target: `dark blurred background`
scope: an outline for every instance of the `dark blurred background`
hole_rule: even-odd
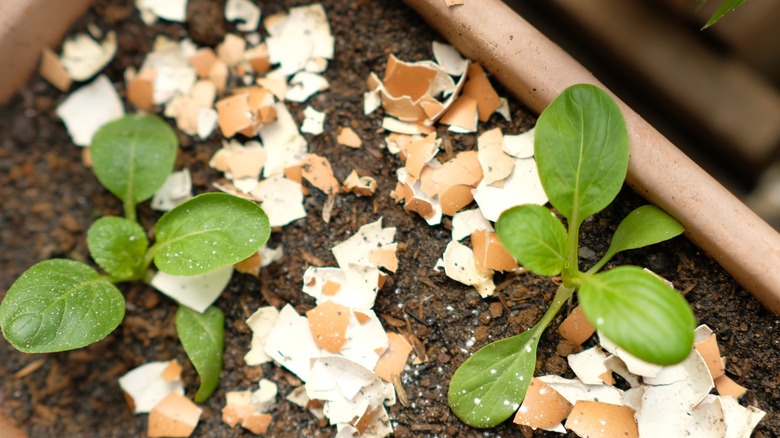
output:
[[[699,30],[722,1],[712,0],[700,6],[701,0],[504,0],[507,4],[577,59],[598,78],[680,148],[776,228],[780,230],[780,1],[748,0],[708,29]]]

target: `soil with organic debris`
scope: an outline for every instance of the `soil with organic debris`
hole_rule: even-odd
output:
[[[401,160],[382,149],[381,110],[364,117],[362,96],[369,72],[383,73],[388,53],[409,61],[431,59],[431,41],[438,38],[414,12],[397,0],[332,0],[323,2],[336,40],[336,53],[325,74],[332,86],[307,102],[327,115],[324,135],[306,135],[310,151],[328,158],[339,181],[358,168],[376,177],[379,189],[372,198],[338,195],[330,224],[320,218],[325,195],[315,189],[306,200],[307,217],[273,233],[270,244],[284,246],[284,258],[263,270],[259,278],[237,273],[216,304],[226,313],[226,346],[221,386],[203,406],[204,413],[194,436],[238,436],[249,433],[221,422],[226,391],[247,389],[264,376],[280,385],[269,436],[334,436],[335,429],[284,398],[301,381],[274,363],[249,368],[243,360],[252,336],[244,320],[260,306],[290,303],[301,313],[314,307],[314,299],[301,292],[302,274],[311,265],[336,266],[330,248],[352,235],[361,226],[382,217],[384,226],[397,227],[400,267],[380,291],[374,308],[389,330],[415,335],[430,359],[427,363],[408,366],[401,379],[409,402],[388,408],[397,436],[544,436],[509,423],[486,431],[467,428],[448,410],[447,390],[451,374],[472,352],[489,342],[530,328],[540,317],[557,286],[553,281],[527,274],[497,277],[498,292],[488,299],[432,269],[450,239],[449,222],[431,228],[418,215],[409,213],[389,198]],[[177,358],[183,365],[187,393],[197,390],[197,377],[176,337],[174,325],[175,303],[143,284],[121,284],[128,302],[124,323],[102,342],[81,350],[47,355],[22,354],[0,339],[0,412],[33,437],[144,436],[148,415],[132,415],[116,379],[134,367],[150,361]],[[90,262],[85,237],[89,225],[100,215],[121,215],[121,203],[101,187],[91,170],[82,164],[82,150],[74,145],[54,110],[66,96],[36,75],[0,113],[0,298],[25,269],[40,260],[61,257]],[[768,411],[755,436],[780,436],[780,318],[766,310],[705,254],[681,236],[669,242],[617,256],[613,263],[642,265],[670,280],[686,294],[700,323],[707,323],[717,334],[727,359],[727,374],[749,390],[740,402]],[[104,72],[118,84],[126,67],[140,65],[156,34],[165,34],[177,40],[188,35],[201,45],[213,45],[234,28],[223,19],[223,1],[190,0],[187,24],[159,23],[149,28],[141,22],[132,1],[99,0],[73,30],[85,31],[88,23],[117,31],[120,51]],[[622,217],[645,201],[626,188],[611,207],[583,225],[584,263],[594,263],[607,248],[608,238]],[[196,194],[214,190],[210,184],[221,176],[207,164],[221,142],[217,131],[205,142],[182,135],[177,168],[190,168]],[[555,334],[560,315],[540,343],[537,374],[556,373],[572,378],[564,356],[573,350]],[[496,115],[479,130],[497,127],[512,135],[530,129],[536,117],[511,98],[512,123]],[[352,126],[365,144],[357,150],[335,144],[338,126]],[[438,134],[457,151],[475,148],[475,135],[453,134],[440,127]],[[264,17],[308,1],[262,1],[261,6]],[[138,215],[149,230],[159,214],[142,204]],[[299,124],[304,105],[287,103]]]

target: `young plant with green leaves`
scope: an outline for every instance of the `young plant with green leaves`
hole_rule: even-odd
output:
[[[109,216],[98,219],[88,230],[87,243],[91,256],[105,274],[100,273],[88,265],[72,260],[56,259],[39,262],[22,274],[10,288],[0,306],[0,327],[5,338],[17,349],[30,353],[49,353],[80,348],[101,340],[121,324],[125,311],[125,299],[115,284],[134,280],[149,281],[152,275],[151,266],[172,275],[193,276],[232,265],[254,254],[267,240],[270,234],[269,221],[262,209],[253,202],[227,194],[213,193],[198,195],[164,214],[155,225],[155,242],[150,246],[146,233],[136,220],[136,206],[151,197],[162,186],[173,169],[178,147],[176,135],[166,123],[157,117],[131,115],[104,125],[94,136],[91,148],[94,172],[100,182],[123,202],[124,217]],[[224,316],[221,310],[212,306],[202,314],[181,305],[176,313],[176,325],[180,340],[202,379],[195,401],[204,401],[217,386],[221,369],[224,338]]]
[[[509,418],[522,403],[535,369],[537,345],[543,332],[561,308],[577,290],[579,303],[587,318],[601,334],[628,352],[648,362],[664,365],[680,362],[690,353],[694,337],[695,319],[685,299],[655,275],[636,266],[622,266],[599,272],[616,253],[665,241],[682,233],[683,228],[677,221],[655,206],[647,205],[634,210],[619,224],[606,253],[594,266],[584,272],[579,269],[578,255],[580,227],[584,220],[604,209],[620,191],[627,172],[629,147],[626,125],[618,106],[605,92],[592,85],[575,85],[565,90],[539,117],[535,132],[535,156],[541,181],[552,205],[566,220],[566,226],[546,207],[535,205],[520,205],[503,212],[496,224],[496,231],[505,248],[530,272],[546,276],[560,276],[561,283],[548,310],[537,324],[521,334],[488,344],[466,360],[453,375],[449,390],[449,404],[459,418],[473,427],[492,427]]]

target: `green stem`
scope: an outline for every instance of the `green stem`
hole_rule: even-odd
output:
[[[124,214],[126,219],[131,220],[129,221],[137,222],[136,212],[135,207],[133,200],[128,197],[128,199],[125,199],[123,203]]]
[[[535,327],[539,331],[533,336],[540,336],[541,334],[551,322],[561,308],[569,299],[573,294],[576,288],[564,286],[566,284],[560,284],[557,290],[553,300],[542,318]]]
[[[572,289],[576,286],[571,281],[579,271],[578,258],[578,239],[580,223],[576,213],[575,213],[572,219],[569,223],[567,232],[568,236],[568,247],[569,249],[567,263],[562,273],[562,278],[565,286]]]
[[[587,271],[585,272],[588,274],[593,274],[597,272],[604,267],[609,260],[613,257],[615,253],[608,251],[596,264]]]

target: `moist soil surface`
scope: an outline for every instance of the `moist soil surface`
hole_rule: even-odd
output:
[[[292,304],[301,313],[313,308],[314,300],[301,292],[302,274],[309,265],[337,266],[330,250],[365,224],[383,218],[383,225],[397,227],[400,266],[378,295],[375,308],[388,330],[417,336],[431,361],[408,367],[401,377],[409,405],[395,404],[389,411],[397,436],[545,436],[508,423],[494,429],[474,430],[461,423],[447,407],[447,389],[451,373],[472,353],[490,341],[513,335],[532,326],[541,316],[557,285],[551,280],[528,274],[497,276],[498,292],[488,299],[432,269],[450,239],[449,222],[433,227],[393,202],[388,195],[395,185],[395,170],[403,163],[382,148],[381,109],[368,117],[362,114],[362,95],[369,72],[383,73],[388,53],[410,61],[432,58],[431,41],[438,38],[412,10],[397,0],[323,1],[336,41],[336,55],[325,74],[332,87],[307,102],[327,115],[324,135],[306,135],[311,152],[327,157],[341,181],[355,168],[375,176],[379,189],[373,198],[339,194],[330,224],[320,219],[325,196],[316,189],[306,200],[307,217],[272,234],[270,245],[284,245],[284,259],[264,269],[259,278],[237,273],[216,304],[226,313],[226,349],[220,387],[207,402],[195,436],[239,436],[249,432],[223,424],[220,417],[226,391],[250,389],[264,376],[280,385],[269,436],[334,436],[336,430],[284,398],[301,381],[274,363],[250,368],[243,360],[252,336],[244,320],[260,306]],[[178,341],[174,326],[175,303],[143,284],[121,284],[127,299],[126,317],[120,327],[102,341],[82,350],[44,355],[22,354],[0,339],[0,412],[33,437],[144,436],[148,416],[130,413],[116,378],[145,362],[175,358],[184,365],[183,378],[189,394],[197,389],[197,376]],[[0,298],[23,271],[40,260],[61,257],[90,262],[86,245],[86,230],[98,216],[122,214],[120,202],[101,187],[53,110],[66,97],[36,75],[0,113],[0,239]],[[672,281],[691,303],[699,323],[707,323],[718,335],[729,376],[751,390],[740,401],[767,411],[767,417],[758,425],[756,436],[780,436],[780,363],[778,352],[780,320],[760,305],[707,255],[682,236],[657,246],[618,255],[612,263],[643,265]],[[85,31],[87,23],[118,31],[119,53],[104,72],[122,89],[122,73],[127,66],[140,66],[157,33],[179,39],[188,35],[201,45],[216,45],[233,26],[222,19],[222,1],[190,0],[188,23],[144,26],[130,1],[98,1],[72,31]],[[626,187],[611,206],[583,225],[584,268],[598,260],[621,218],[645,201]],[[213,190],[211,183],[221,177],[207,162],[220,145],[221,134],[216,132],[207,141],[196,141],[182,134],[177,167],[191,169],[196,194]],[[559,315],[540,343],[536,375],[552,373],[573,377],[564,356],[578,348],[563,343],[554,330],[563,318]],[[509,135],[527,131],[536,117],[511,98],[512,123],[496,115],[479,130],[499,127]],[[364,148],[355,150],[335,144],[338,126],[351,126],[364,141]],[[475,148],[475,135],[452,134],[440,127],[439,134],[456,152]],[[308,3],[297,1],[263,1],[263,16]],[[160,215],[146,204],[139,207],[139,218],[148,230]],[[299,124],[305,105],[287,104]]]

